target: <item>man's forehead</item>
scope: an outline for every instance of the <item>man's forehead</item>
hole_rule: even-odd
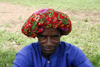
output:
[[[41,33],[39,34],[42,35],[49,35],[47,34],[54,35],[59,35],[60,34],[60,30],[59,30],[56,28],[46,28],[48,29],[43,29],[45,30]]]

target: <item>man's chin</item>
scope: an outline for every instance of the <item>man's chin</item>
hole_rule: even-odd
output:
[[[45,54],[50,55],[51,55],[55,52],[53,51],[46,51]]]

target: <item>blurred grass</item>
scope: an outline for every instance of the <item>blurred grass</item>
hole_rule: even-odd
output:
[[[10,67],[14,64],[13,63],[12,61],[13,61],[15,57],[16,51],[15,49],[9,48],[9,49],[4,51],[4,49],[1,50],[0,48],[0,67]]]
[[[17,33],[13,33],[9,32],[4,29],[0,30],[0,67],[11,67],[13,64],[14,59],[17,52],[24,47],[24,46],[33,42],[36,42],[37,40],[38,39],[34,39],[34,40],[30,38],[28,38],[19,32]]]
[[[61,39],[61,41],[64,41],[72,44],[78,47],[83,50],[83,51],[86,55],[89,60],[91,61],[94,66],[95,67],[99,67],[100,65],[100,24],[98,23],[88,23],[88,18],[84,19],[84,21],[81,20],[76,18],[71,17],[72,19],[72,25],[73,25],[72,29],[73,29],[71,33],[67,36],[63,36]],[[0,32],[0,67],[11,67],[13,65],[13,61],[15,57],[15,54],[26,45],[31,44],[29,43],[36,42],[37,40],[37,38],[33,39],[32,38],[28,38],[25,36],[20,32],[12,32],[14,33],[4,30],[6,29],[1,29]],[[26,7],[28,6],[33,7],[33,6],[37,8],[50,8],[59,9],[63,11],[68,9],[73,10],[100,10],[100,0],[72,0],[74,1],[70,0],[0,0],[0,2],[10,2],[14,4],[20,4]],[[6,24],[6,27],[12,27],[11,26],[11,24],[10,23]],[[21,20],[21,16],[17,19],[20,20]],[[5,26],[5,25],[2,25],[1,26],[5,27]]]
[[[94,9],[100,10],[100,0],[0,0],[2,2],[10,2],[14,4],[20,4],[24,6],[27,6],[39,8],[48,8],[61,9],[65,10],[69,9],[74,10],[83,10],[87,9],[85,10],[89,9],[93,10],[91,9],[95,10]]]

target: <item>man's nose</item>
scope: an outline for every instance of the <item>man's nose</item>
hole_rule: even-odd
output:
[[[51,40],[49,36],[47,40],[47,45],[50,46],[51,44]]]

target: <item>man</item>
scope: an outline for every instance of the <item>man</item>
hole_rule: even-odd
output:
[[[60,41],[60,37],[63,35],[67,35],[71,32],[72,28],[71,30],[72,25],[71,27],[71,22],[68,16],[67,15],[67,14],[62,13],[58,11],[56,11],[53,9],[44,9],[40,10],[32,14],[29,18],[25,23],[22,28],[22,34],[23,32],[26,36],[34,38],[36,37],[38,38],[38,42],[34,43],[30,43],[32,44],[26,46],[16,54],[16,57],[13,63],[14,63],[13,67],[93,67],[91,63],[86,57],[84,53],[77,47],[75,47],[75,46],[68,43],[67,43]]]

